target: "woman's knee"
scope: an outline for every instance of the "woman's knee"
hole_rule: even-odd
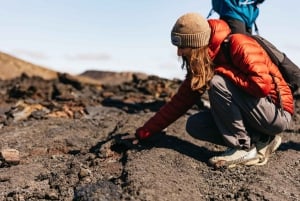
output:
[[[190,116],[187,120],[186,125],[186,130],[190,135],[195,136],[199,135],[200,132],[204,132],[205,129],[210,127],[212,126],[213,128],[214,124],[214,121],[210,111],[209,110],[205,110]]]
[[[224,141],[222,138],[220,133],[217,128],[216,124],[215,124],[211,115],[210,111],[201,112],[197,114],[190,116],[187,121],[186,125],[186,129],[187,133],[196,139],[217,144],[224,145]]]
[[[196,128],[197,122],[198,122],[196,117],[194,116],[196,115],[194,115],[190,116],[187,120],[186,125],[186,130],[191,136],[195,136],[197,132],[197,126]]]

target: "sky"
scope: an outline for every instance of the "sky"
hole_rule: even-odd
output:
[[[176,78],[182,79],[185,75],[185,71],[181,69],[181,63],[176,54],[177,48],[170,43],[170,32],[177,19],[182,15],[188,12],[197,12],[206,17],[211,9],[211,0],[94,0],[0,0],[0,31],[0,51],[24,60],[56,71],[74,74],[80,74],[87,70],[124,71],[132,71],[145,73],[171,79]],[[260,14],[257,20],[260,34],[272,42],[300,67],[300,1],[266,0],[260,7]],[[216,13],[211,18],[219,18]]]

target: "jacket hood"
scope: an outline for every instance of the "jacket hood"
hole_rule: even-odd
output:
[[[228,25],[224,20],[218,19],[209,19],[208,22],[211,28],[211,33],[209,45],[209,55],[213,60],[218,53],[220,49],[221,45],[224,40],[231,32],[231,31]]]

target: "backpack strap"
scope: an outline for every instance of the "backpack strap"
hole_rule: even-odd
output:
[[[255,20],[254,24],[254,28],[257,35],[260,35],[259,32],[258,26]]]
[[[223,41],[221,45],[221,50],[224,55],[229,62],[232,63],[232,61],[230,53],[230,40],[231,34],[229,34]]]

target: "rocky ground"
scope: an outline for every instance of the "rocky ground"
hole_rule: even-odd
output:
[[[64,74],[59,74],[57,79],[45,80],[41,78],[23,75],[14,79],[0,81],[0,148],[2,156],[0,162],[0,200],[7,201],[59,200],[64,201],[117,201],[121,200],[136,201],[163,201],[200,200],[219,201],[223,200],[250,201],[300,201],[300,96],[296,94],[296,113],[292,127],[282,134],[283,143],[265,166],[239,167],[232,169],[215,169],[207,164],[207,159],[226,148],[194,139],[185,132],[185,122],[188,116],[204,107],[207,102],[205,96],[201,102],[161,134],[143,144],[133,145],[121,139],[123,135],[131,134],[159,109],[177,90],[180,80],[168,80],[157,77],[140,74],[126,74],[122,82],[119,74],[112,73],[99,79],[106,79],[100,84],[91,84],[83,83]]]

